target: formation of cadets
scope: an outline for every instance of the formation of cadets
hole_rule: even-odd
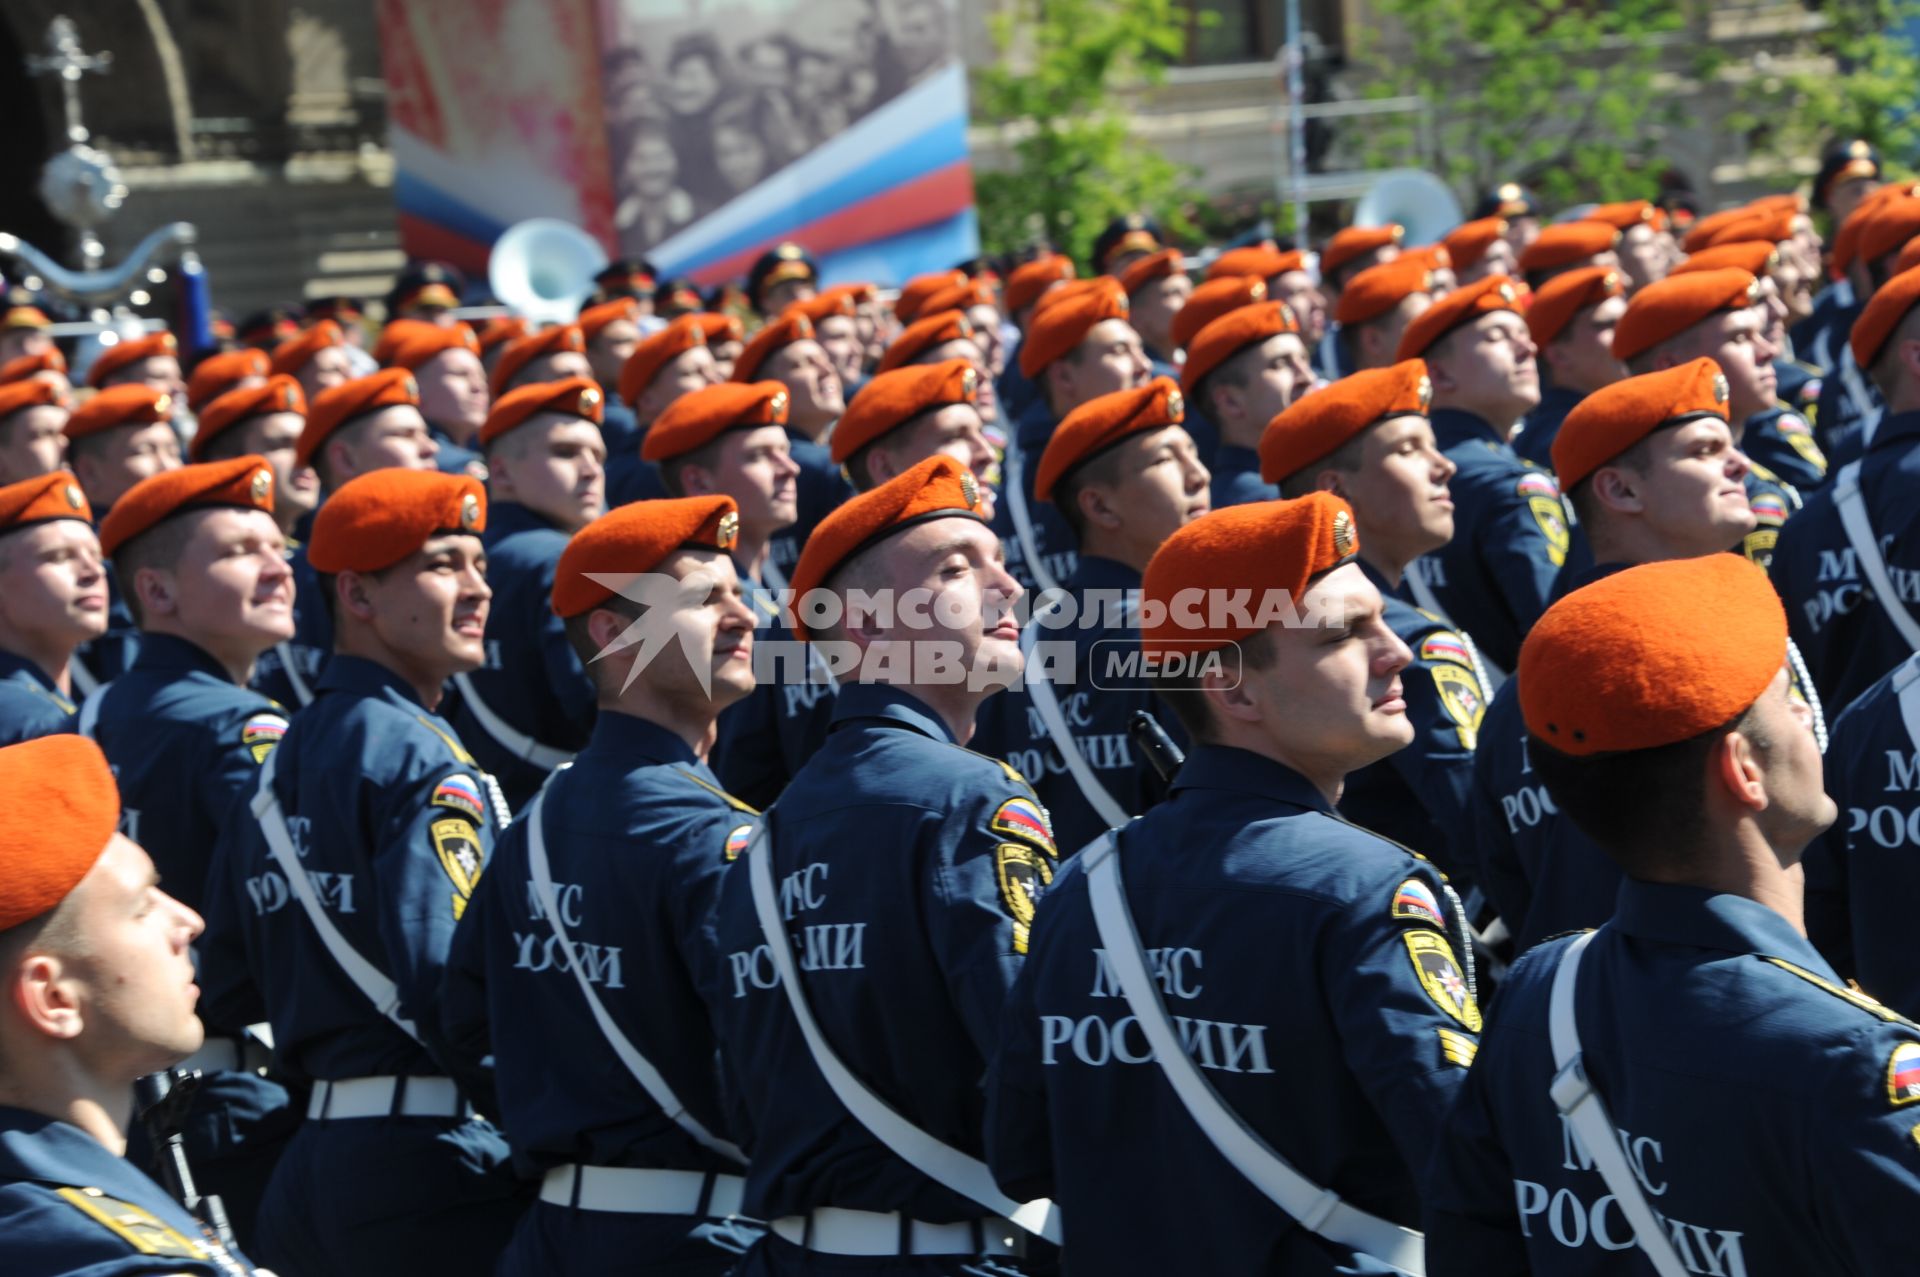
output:
[[[1054,254],[876,287],[822,284],[801,247],[769,251],[727,310],[631,261],[610,266],[576,323],[458,322],[461,280],[440,265],[409,269],[377,330],[344,298],[264,318],[190,364],[165,330],[109,345],[74,387],[40,308],[15,297],[0,335],[0,1270],[10,1274],[591,1274],[1882,1274],[1907,1270],[1904,1224],[1920,1201],[1920,984],[1906,941],[1920,874],[1920,186],[1886,181],[1869,146],[1834,146],[1809,189],[1692,219],[1639,200],[1544,214],[1512,185],[1436,245],[1406,246],[1399,226],[1345,228],[1311,253],[1262,241],[1187,257],[1140,216],[1115,222],[1085,264]],[[134,1080],[180,1066],[166,1104]]]

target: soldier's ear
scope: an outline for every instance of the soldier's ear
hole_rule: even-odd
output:
[[[1345,498],[1349,495],[1345,489],[1341,471],[1329,468],[1321,471],[1315,476],[1315,490],[1329,492]]]
[[[172,616],[177,611],[174,592],[176,583],[172,572],[152,566],[142,566],[134,574],[132,585],[135,596],[140,602],[142,616]]]
[[[1711,752],[1708,763],[1709,782],[1706,800],[1710,810],[1716,801],[1730,802],[1738,808],[1753,812],[1764,810],[1769,804],[1762,762],[1751,740],[1739,730],[1726,732]]]
[[[377,613],[377,609],[367,589],[365,577],[357,571],[347,570],[335,576],[336,609],[363,622],[372,620]]]
[[[702,466],[689,464],[682,467],[679,473],[679,483],[684,496],[689,497],[711,495],[715,494],[716,490],[711,472]]]
[[[59,1040],[72,1040],[79,1036],[84,1027],[79,991],[74,987],[76,978],[59,956],[36,951],[21,959],[7,975],[7,994],[15,1012],[37,1033]]]
[[[1595,498],[1607,510],[1625,513],[1644,513],[1645,503],[1632,476],[1622,469],[1611,466],[1603,466],[1595,472],[1589,481]]]

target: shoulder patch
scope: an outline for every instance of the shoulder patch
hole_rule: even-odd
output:
[[[1517,494],[1526,497],[1545,497],[1557,500],[1561,494],[1557,484],[1552,476],[1538,470],[1529,470],[1518,479]]]
[[[1436,1030],[1444,1057],[1450,1062],[1464,1068],[1471,1066],[1477,1054],[1479,1044],[1472,1038],[1449,1028],[1441,1027]]]
[[[1866,993],[1836,985],[1809,971],[1783,959],[1763,955],[1763,960],[1886,1022],[1906,1026],[1920,1032],[1920,1025],[1913,1022]]]
[[[443,778],[436,787],[431,798],[431,805],[457,812],[477,825],[485,823],[485,803],[478,781],[464,774],[456,773]]]
[[[1784,435],[1787,441],[1801,458],[1822,474],[1826,473],[1828,466],[1828,460],[1807,428],[1802,424],[1802,433],[1791,433]]]
[[[1777,427],[1784,434],[1792,434],[1807,435],[1811,434],[1811,428],[1805,420],[1795,413],[1791,412],[1782,412],[1776,420]]]
[[[1044,851],[1048,857],[1058,859],[1058,851],[1046,812],[1036,801],[1025,797],[1014,797],[1003,802],[990,820],[990,827],[993,832],[1022,840]]]
[[[723,857],[725,862],[730,863],[736,860],[745,852],[751,841],[754,829],[752,825],[743,825],[733,828],[728,834],[724,844]]]
[[[189,1238],[143,1208],[105,1196],[98,1188],[61,1187],[55,1191],[60,1198],[122,1240],[137,1254],[204,1261],[212,1254],[206,1245]]]
[[[1481,1031],[1483,1023],[1480,1011],[1447,939],[1437,932],[1422,929],[1403,932],[1402,938],[1410,954],[1417,978],[1433,1002],[1443,1011],[1475,1034]]]
[[[453,917],[457,920],[461,917],[482,873],[483,855],[473,824],[458,818],[446,818],[431,822],[429,831],[437,858],[454,887],[451,905]]]
[[[1486,712],[1486,698],[1477,677],[1472,670],[1445,662],[1427,667],[1435,684],[1442,706],[1458,731],[1462,748],[1471,751],[1477,749],[1477,736]]]
[[[1395,890],[1390,909],[1393,918],[1434,926],[1444,930],[1446,923],[1440,904],[1431,889],[1419,879],[1409,878],[1401,883]]]
[[[262,764],[280,742],[288,728],[288,720],[281,715],[268,713],[257,713],[246,720],[241,729],[242,743],[249,751],[256,764]]]
[[[1899,1107],[1920,1101],[1920,1043],[1902,1042],[1894,1048],[1888,1066],[1888,1093],[1890,1104]]]
[[[1535,522],[1547,543],[1549,561],[1556,567],[1564,566],[1571,541],[1564,508],[1557,493],[1553,495],[1532,495],[1527,497],[1528,505]]]
[[[1036,913],[1038,901],[1052,881],[1054,873],[1051,858],[1026,843],[1004,842],[996,846],[994,856],[995,875],[1003,906],[1013,921],[1014,951],[1019,954],[1027,953],[1031,923]]]
[[[1419,652],[1420,659],[1427,661],[1449,661],[1471,669],[1473,664],[1472,655],[1463,636],[1453,630],[1442,630],[1431,634],[1422,641]]]
[[[1773,493],[1759,493],[1750,496],[1750,505],[1757,520],[1777,525],[1784,522],[1788,515],[1787,504],[1780,495]]]

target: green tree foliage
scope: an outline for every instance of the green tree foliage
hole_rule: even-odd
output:
[[[983,244],[991,251],[1014,251],[1043,238],[1083,262],[1101,229],[1116,215],[1143,210],[1162,218],[1171,233],[1191,233],[1183,212],[1190,170],[1135,139],[1119,88],[1158,85],[1168,64],[1184,53],[1190,15],[1174,0],[1015,0],[988,20],[998,57],[974,75],[973,118],[1002,127],[1013,161],[1005,170],[976,172],[976,194]]]
[[[1373,0],[1382,22],[1364,38],[1358,53],[1378,78],[1369,86],[1370,96],[1422,95],[1431,105],[1433,164],[1461,192],[1481,192],[1502,181],[1517,180],[1534,187],[1552,208],[1584,199],[1653,196],[1660,167],[1659,132],[1677,108],[1654,91],[1658,72],[1677,57],[1698,73],[1710,73],[1710,56],[1688,53],[1692,4],[1663,0]],[[1419,153],[1417,125],[1390,121],[1370,127],[1360,149],[1368,165],[1406,164]]]

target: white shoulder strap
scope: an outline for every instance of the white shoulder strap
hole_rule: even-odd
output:
[[[1214,1147],[1252,1184],[1309,1232],[1383,1262],[1408,1277],[1424,1277],[1424,1235],[1346,1204],[1338,1194],[1313,1182],[1295,1169],[1225,1103],[1185,1050],[1149,972],[1121,877],[1117,833],[1109,832],[1079,853],[1087,874],[1090,902],[1101,942],[1121,991],[1152,1048],[1155,1061],[1191,1117]]]
[[[76,729],[79,735],[91,738],[94,737],[102,707],[106,687],[97,683],[86,693],[79,709]],[[77,668],[80,663],[76,661],[71,664]]]
[[[1848,397],[1861,421],[1864,441],[1870,442],[1878,421],[1880,412],[1859,368],[1852,355],[1850,344],[1843,344],[1838,369],[1843,391]]]
[[[1125,824],[1131,816],[1104,786],[1085,757],[1065,720],[1056,691],[1050,680],[1040,673],[1031,656],[1042,628],[1040,613],[1030,618],[1021,638],[1025,686],[1046,730],[1082,794],[1110,829]]]
[[[300,709],[312,704],[313,692],[299,668],[295,653],[290,642],[283,641],[275,645],[274,649],[286,674]]]
[[[1600,1094],[1594,1090],[1584,1068],[1575,1012],[1576,973],[1583,951],[1597,933],[1587,932],[1569,944],[1555,973],[1550,1005],[1550,1036],[1556,1074],[1549,1091],[1558,1110],[1572,1126],[1633,1229],[1638,1244],[1661,1277],[1687,1277],[1688,1272],[1627,1159],[1613,1121]]]
[[[453,679],[461,693],[464,703],[490,737],[510,754],[543,770],[550,771],[574,759],[574,754],[543,744],[512,726],[491,709],[477,692],[468,672],[454,674]]]
[[[985,1163],[937,1139],[905,1118],[852,1073],[824,1037],[801,988],[789,938],[777,900],[769,834],[772,812],[767,812],[747,851],[751,889],[760,925],[789,1002],[813,1058],[835,1094],[849,1114],[885,1146],[924,1175],[1033,1234],[1058,1245],[1062,1236],[1059,1211],[1047,1198],[1019,1204],[1001,1193]]]
[[[79,656],[72,656],[68,662],[69,676],[73,686],[82,698],[90,696],[102,686]]]
[[[1042,592],[1058,589],[1039,552],[1024,484],[1024,456],[1016,438],[1009,437],[1005,455],[1005,467],[1002,497],[1008,502],[1016,533],[1034,580]]]
[[[1903,723],[1916,748],[1920,748],[1920,652],[1899,666],[1893,676],[1893,686],[1896,692]]]
[[[1860,483],[1861,461],[1856,460],[1842,467],[1835,478],[1834,497],[1846,536],[1864,574],[1883,610],[1910,647],[1920,652],[1920,626],[1896,594],[1876,537],[1869,520]]]
[[[355,949],[339,931],[327,913],[301,863],[273,784],[280,751],[276,748],[262,765],[259,784],[251,806],[275,861],[327,951],[348,978],[386,1018],[416,1043],[421,1040],[417,1027],[400,1010],[401,997],[395,983]]]
[[[742,1165],[748,1161],[743,1151],[736,1145],[711,1133],[677,1098],[667,1081],[615,1023],[575,954],[573,943],[564,925],[556,894],[543,827],[542,812],[546,791],[544,786],[522,818],[528,827],[529,862],[534,886],[542,909],[602,1035],[635,1080],[658,1107],[696,1143]]]

